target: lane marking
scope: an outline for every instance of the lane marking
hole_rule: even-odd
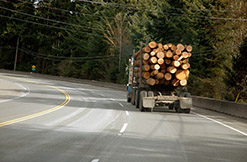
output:
[[[129,116],[129,112],[127,111],[125,111],[126,115]]]
[[[99,159],[94,159],[90,162],[99,162]]]
[[[124,107],[124,105],[118,102],[118,104],[122,107]]]
[[[54,86],[47,85],[42,83],[36,82],[36,84],[42,84],[48,87],[53,88],[61,92],[65,95],[66,98],[63,102],[56,106],[46,110],[36,113],[22,117],[11,120],[10,120],[0,123],[0,127],[1,127],[13,124],[27,120],[44,115],[55,111],[62,108],[63,107],[69,103],[71,98],[69,94],[63,90],[58,88]],[[28,82],[35,83],[32,81],[25,80],[21,79],[12,77],[6,77],[9,78],[19,80],[20,80]]]
[[[200,114],[198,113],[192,112],[192,113],[201,117],[209,120],[219,124],[230,129],[239,133],[245,136],[247,136],[247,133],[245,133],[237,129],[223,123],[208,117]]]
[[[119,135],[122,135],[125,131],[128,125],[128,123],[124,123],[124,124],[121,129]]]
[[[0,101],[0,103],[11,101],[16,99],[24,97],[30,93],[30,90],[27,86],[27,88],[22,85],[18,83],[14,83],[21,87],[26,91],[25,93],[18,96],[16,96],[12,98],[8,99],[4,99]]]

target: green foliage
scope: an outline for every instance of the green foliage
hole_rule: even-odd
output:
[[[0,68],[9,69],[13,69],[17,41],[18,37],[20,41],[18,51],[17,70],[22,71],[30,71],[33,64],[37,66],[37,72],[41,73],[96,80],[112,81],[118,83],[127,83],[127,77],[125,69],[133,49],[139,50],[141,40],[144,44],[152,40],[164,43],[178,43],[189,44],[193,46],[192,57],[190,58],[191,70],[188,87],[192,94],[223,99],[234,100],[237,94],[241,92],[240,99],[243,100],[246,96],[243,90],[245,90],[244,79],[246,75],[246,44],[247,22],[241,21],[218,20],[217,17],[224,18],[236,18],[247,19],[247,3],[243,0],[236,1],[224,0],[145,0],[141,1],[137,0],[115,0],[109,1],[97,0],[100,2],[107,2],[121,4],[114,6],[105,4],[101,5],[77,1],[73,3],[64,0],[48,1],[44,1],[42,5],[34,7],[31,1],[0,1],[0,18],[0,62],[1,60]]]

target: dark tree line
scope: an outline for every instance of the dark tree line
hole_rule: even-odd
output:
[[[121,83],[127,83],[126,68],[133,49],[139,50],[141,40],[145,43],[151,40],[164,43],[178,43],[189,44],[193,46],[192,56],[190,60],[191,66],[191,73],[189,83],[189,88],[192,94],[221,99],[234,100],[239,93],[240,95],[239,101],[246,101],[246,66],[247,59],[246,55],[247,23],[247,2],[243,0],[162,0],[113,0],[109,1],[97,0],[92,1],[101,3],[91,3],[79,1],[72,2],[67,0],[53,0],[55,1],[44,0],[39,2],[27,0],[16,0],[10,1],[0,0],[0,68],[13,70],[14,64],[17,40],[19,39],[17,66],[17,71],[30,71],[33,64],[37,66],[36,72],[40,73],[96,80],[100,80]]]

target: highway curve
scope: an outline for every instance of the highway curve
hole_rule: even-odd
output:
[[[217,113],[207,111],[194,108],[192,114],[178,114],[170,111],[160,112],[140,112],[132,105],[126,102],[126,92],[84,84],[73,83],[64,81],[44,79],[25,75],[9,74],[0,73],[0,160],[2,162],[247,162],[247,120],[240,120]]]

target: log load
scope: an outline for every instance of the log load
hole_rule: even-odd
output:
[[[189,58],[191,57],[192,47],[191,45],[184,45],[180,43],[176,44],[169,43],[165,44],[155,42],[151,41],[145,47],[134,54],[134,60],[135,58],[134,67],[135,65],[134,72],[134,76],[138,78],[137,81],[138,83],[140,80],[140,76],[142,76],[142,83],[146,84],[150,86],[161,85],[178,87],[177,86],[187,86],[187,80],[189,76],[189,67],[190,69]],[[140,55],[142,51],[142,56]],[[140,70],[141,66],[143,68]]]

